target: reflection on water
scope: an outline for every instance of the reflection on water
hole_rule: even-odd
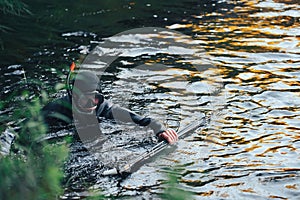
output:
[[[216,66],[220,68],[226,92],[226,102],[222,114],[217,116],[218,121],[192,138],[184,142],[179,142],[179,149],[170,156],[162,158],[142,169],[140,173],[152,173],[150,167],[161,166],[162,173],[165,166],[183,165],[189,163],[179,174],[179,179],[185,189],[196,193],[195,197],[217,198],[240,199],[250,198],[261,199],[271,198],[278,199],[299,198],[299,170],[300,120],[299,109],[300,96],[299,89],[299,77],[300,47],[299,38],[300,34],[299,25],[300,5],[295,2],[287,1],[267,1],[258,3],[254,1],[247,1],[242,7],[238,6],[226,12],[217,12],[208,14],[204,21],[204,16],[195,16],[191,23],[186,23],[170,25],[169,28],[177,30],[187,29],[196,34],[196,39],[207,42],[205,46],[213,57]],[[134,182],[141,174],[132,176],[133,181],[129,179],[121,185],[125,188],[140,188],[140,183]],[[176,87],[180,89],[184,85],[173,83],[165,83],[164,85],[171,88]],[[210,134],[215,131],[220,134]],[[152,177],[151,184],[155,182]]]
[[[167,24],[167,28],[191,35],[208,53],[215,68],[204,68],[197,73],[198,59],[188,58],[183,59],[167,51],[160,51],[156,49],[148,49],[142,53],[137,47],[114,62],[114,71],[107,71],[107,77],[104,81],[104,92],[116,102],[142,114],[149,114],[163,121],[167,121],[171,127],[175,127],[179,121],[183,125],[201,112],[211,115],[212,123],[183,141],[178,141],[178,149],[144,166],[125,180],[111,177],[103,177],[99,175],[100,168],[95,159],[91,158],[76,142],[71,148],[73,149],[67,172],[71,182],[78,185],[85,181],[90,182],[94,190],[103,189],[106,195],[150,198],[161,192],[164,187],[165,174],[170,172],[169,167],[176,169],[180,186],[185,190],[193,192],[196,199],[300,199],[300,110],[299,106],[300,102],[300,3],[296,0],[228,1],[228,6],[223,6],[224,1],[218,1],[211,12],[203,12],[195,7],[190,15],[173,23]],[[21,66],[10,66],[9,77],[23,76]],[[220,95],[213,98],[210,91],[214,91],[212,83],[220,83],[224,85],[221,91],[215,92]],[[82,34],[70,33],[66,32],[63,37],[83,38]],[[164,67],[150,71],[146,68],[155,64],[160,63]],[[131,38],[129,44],[134,45],[146,37],[142,36],[133,43]],[[114,42],[129,39],[114,36]],[[89,45],[83,45],[76,50],[88,50]],[[82,188],[70,187],[71,190],[80,192]],[[87,195],[84,193],[76,194],[69,192],[73,195]],[[140,68],[134,68],[142,64],[146,64]],[[58,78],[48,77],[50,81]],[[189,40],[181,41],[189,44]],[[93,35],[92,40],[97,40]],[[55,72],[50,76],[55,76]]]
[[[191,152],[198,154],[200,159],[203,154],[199,150],[204,143],[208,144],[212,150],[205,152],[204,160],[198,160],[182,172],[181,181],[185,186],[197,194],[208,198],[241,199],[249,198],[262,199],[270,198],[279,199],[299,198],[299,172],[300,118],[299,111],[300,95],[299,90],[300,44],[299,40],[300,32],[299,26],[300,6],[296,1],[245,1],[243,7],[238,6],[225,13],[211,13],[216,19],[196,22],[199,17],[195,16],[194,24],[179,24],[178,28],[186,27],[199,34],[198,38],[207,42],[210,49],[209,53],[215,57],[215,61],[222,71],[227,95],[226,109],[219,124],[220,136],[210,139],[205,132],[201,132],[191,141],[199,141],[198,148]],[[211,41],[211,34],[215,36]]]

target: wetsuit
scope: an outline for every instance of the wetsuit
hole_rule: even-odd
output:
[[[132,122],[140,126],[149,126],[153,130],[156,135],[165,131],[166,129],[160,122],[151,118],[147,117],[143,117],[127,109],[121,107],[117,105],[113,104],[104,98],[102,94],[97,94],[101,96],[96,97],[101,100],[98,102],[97,107],[94,115],[86,114],[80,114],[81,118],[81,123],[87,124],[92,121],[95,121],[95,116],[99,122],[101,117],[108,119],[118,120],[124,122]],[[45,106],[42,111],[45,121],[48,126],[57,126],[66,125],[70,124],[73,120],[72,105],[72,100],[69,96],[65,96],[50,103]]]

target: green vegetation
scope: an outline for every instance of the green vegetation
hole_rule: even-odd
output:
[[[16,134],[16,138],[14,144],[14,151],[8,156],[0,158],[0,199],[4,199],[8,200],[13,199],[57,199],[62,192],[61,180],[63,176],[62,165],[64,160],[68,154],[66,144],[50,144],[46,142],[36,142],[43,134],[46,134],[47,129],[43,122],[40,114],[41,100],[37,99],[26,105],[20,105],[20,110],[15,112],[15,117],[28,119],[22,123],[21,128]]]
[[[173,168],[175,169],[172,169],[168,170],[167,175],[167,179],[165,182],[165,187],[163,193],[160,195],[162,199],[169,200],[189,200],[193,199],[192,197],[193,193],[180,188],[179,184],[180,170]]]
[[[19,0],[0,0],[0,17],[3,15],[12,15],[12,17],[17,16],[21,16],[24,14],[31,14],[31,13],[26,4]],[[12,31],[12,28],[4,25],[2,23],[4,22],[0,23],[0,33],[3,32]],[[0,36],[0,49],[4,49],[2,40],[2,36]]]
[[[24,13],[30,14],[30,12],[27,5],[21,1],[19,0],[0,0],[0,11],[5,14],[20,15]]]

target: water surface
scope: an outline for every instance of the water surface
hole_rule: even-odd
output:
[[[85,150],[79,142],[75,142],[70,146],[71,155],[66,164],[66,190],[65,197],[84,197],[89,190],[96,191],[102,190],[104,194],[126,199],[138,199],[156,197],[163,191],[166,175],[176,169],[180,189],[193,192],[195,199],[300,199],[300,165],[299,161],[300,133],[299,86],[300,48],[299,43],[300,31],[299,27],[300,5],[298,1],[283,0],[241,1],[208,1],[200,4],[194,1],[150,2],[128,2],[106,3],[98,7],[78,1],[76,5],[62,4],[49,3],[36,6],[45,6],[46,11],[39,11],[36,7],[37,22],[49,22],[42,33],[42,42],[36,40],[28,50],[28,43],[19,44],[17,48],[27,53],[12,53],[9,47],[8,56],[1,68],[1,85],[4,89],[0,95],[7,95],[13,90],[22,91],[23,69],[30,78],[38,78],[44,82],[43,89],[50,89],[58,81],[64,80],[59,74],[65,73],[65,63],[84,55],[100,42],[122,31],[143,26],[157,26],[180,32],[199,42],[211,60],[212,67],[195,70],[196,61],[187,59],[170,52],[139,52],[133,56],[124,55],[114,62],[112,69],[103,83],[104,93],[114,101],[144,115],[151,115],[165,122],[171,127],[187,123],[203,113],[211,116],[212,122],[186,139],[178,142],[178,148],[171,153],[159,157],[125,179],[101,176],[102,164]],[[154,139],[141,130],[131,127],[123,128],[107,123],[103,125],[109,138],[121,136],[110,132],[119,130],[124,141],[119,141],[120,145],[133,144],[146,144],[137,149],[136,153],[142,152]],[[158,70],[137,69],[134,67],[142,64],[151,67],[155,62],[167,66]],[[212,94],[207,91],[216,91],[207,86],[222,82],[222,90]],[[17,102],[12,102],[11,107],[6,108],[2,113],[9,115]],[[28,40],[37,33],[19,35],[15,41],[23,37]],[[32,84],[36,94],[41,89]],[[131,137],[132,131],[137,134],[133,141]],[[14,56],[23,57],[18,61]],[[143,35],[139,41],[148,37]],[[125,39],[118,36],[114,39]],[[24,26],[24,31],[30,31]]]

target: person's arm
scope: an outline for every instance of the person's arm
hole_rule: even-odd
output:
[[[103,117],[110,119],[119,120],[123,122],[132,122],[138,125],[143,126],[148,126],[153,130],[156,135],[157,136],[166,140],[170,143],[172,143],[176,142],[178,138],[177,134],[174,130],[170,129],[166,130],[165,126],[162,124],[157,120],[147,117],[143,117],[134,112],[116,105],[111,104],[111,103],[106,100],[104,100],[104,101],[98,109],[97,114],[98,116]]]

